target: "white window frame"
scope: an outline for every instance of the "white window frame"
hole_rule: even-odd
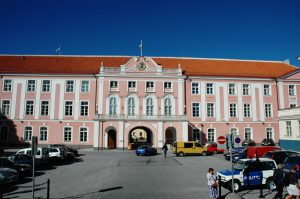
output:
[[[252,117],[251,108],[251,104],[249,103],[244,103],[243,106],[243,113],[244,117],[250,117],[248,118]],[[246,105],[249,105],[249,107],[246,107]]]
[[[41,89],[42,92],[50,92],[51,88],[51,80],[42,80],[42,84]],[[46,84],[43,82],[48,81],[49,81],[49,84]]]
[[[172,99],[169,97],[167,97],[163,99],[164,111],[164,115],[167,116],[171,116],[172,114],[172,110],[173,106]],[[168,101],[168,105],[167,103]]]
[[[270,127],[267,127],[266,130],[266,138],[273,139],[274,139],[274,128]],[[269,135],[271,132],[271,136]],[[272,131],[269,131],[270,130]]]
[[[214,83],[206,83],[206,94],[209,95],[213,95],[214,93],[214,89],[215,91],[214,87]]]
[[[65,92],[68,93],[73,93],[74,91],[75,85],[75,81],[73,80],[66,80],[65,83],[66,87],[65,85]]]
[[[229,83],[228,86],[228,95],[236,95],[236,84],[234,83]]]
[[[246,130],[249,129],[250,130],[249,134],[250,132],[250,138],[247,139],[253,139],[253,129],[250,127],[245,127],[244,130],[244,138],[246,141],[246,132],[247,134]]]
[[[137,104],[137,103],[134,96],[129,96],[127,100],[127,105],[126,103],[127,109],[127,114],[128,116],[132,116],[136,115],[136,110],[135,112]]]
[[[119,85],[119,81],[115,80],[110,80],[109,83],[109,87],[110,91],[118,91]]]
[[[287,136],[292,136],[292,122],[290,121],[286,121],[286,130]]]
[[[69,126],[64,126],[63,131],[63,141],[67,143],[68,143],[72,142],[73,138],[73,127]],[[69,141],[69,135],[67,137],[68,139],[64,139],[66,138],[66,128],[70,129],[70,135],[71,133],[70,139]],[[69,133],[68,131],[67,133]]]
[[[245,84],[241,85],[243,86],[242,90],[243,88],[243,94],[244,96],[248,96],[251,95],[251,88],[250,84]]]
[[[74,114],[74,101],[70,100],[66,100],[65,102],[64,100],[64,116],[69,117],[73,116]],[[71,111],[69,110],[67,110],[67,105],[66,107],[67,103],[66,105],[67,102],[72,102],[72,109],[71,109],[72,114],[70,115],[65,113],[68,113],[65,111]],[[69,104],[68,107],[70,106]]]
[[[33,116],[34,114],[34,110],[35,112],[34,108],[35,110],[35,101],[33,100],[26,100],[25,103],[25,115],[29,116]],[[29,109],[30,113],[27,112],[27,110],[28,108],[29,110],[28,102],[32,102],[32,105],[30,105],[30,111]]]
[[[235,103],[230,103],[229,106],[229,113],[230,117],[234,118],[238,117],[237,112],[237,104]]]
[[[30,79],[32,80],[27,80],[27,92],[35,92],[36,88],[36,80],[34,80]]]
[[[24,126],[24,133],[23,131],[24,134],[23,135],[24,141],[31,141],[32,139],[33,131],[33,127],[31,126],[26,125],[28,126]],[[29,129],[27,132],[26,128],[28,127],[32,129],[30,129],[30,133],[29,131]],[[27,133],[29,133],[31,134],[30,135],[29,137]]]
[[[207,141],[210,142],[215,142],[216,140],[216,129],[214,128],[208,128],[207,131]]]
[[[271,86],[270,84],[264,84],[263,87],[264,96],[271,96],[272,95],[272,91]],[[267,85],[268,88],[266,88]]]
[[[198,82],[192,82],[191,85],[191,94],[194,95],[199,95],[200,93],[200,83]]]
[[[265,104],[265,116],[266,118],[270,118],[273,117],[273,111],[272,104]]]
[[[79,127],[79,140],[77,140],[81,143],[87,143],[89,139],[88,138],[88,127],[84,126],[80,126],[82,127]],[[81,140],[82,136],[82,133],[86,133],[87,134],[82,137],[86,137],[86,140],[84,139],[85,140]],[[84,128],[87,130],[83,132],[84,131],[80,131]]]
[[[41,100],[40,105],[40,116],[49,116],[50,106],[50,101],[48,100]],[[43,106],[43,102],[48,102],[47,109],[47,114],[45,114],[47,115],[43,114],[43,107],[46,107],[44,106]]]
[[[296,96],[296,85],[292,84],[290,84],[289,86],[288,84],[288,88],[289,96]]]
[[[39,131],[39,141],[43,142],[47,142],[48,140],[48,134],[49,130],[48,132],[49,127],[47,126],[40,126]],[[44,128],[46,129],[42,131],[42,128]],[[46,136],[46,139],[41,139],[44,138],[45,138]]]
[[[215,103],[211,102],[207,102],[206,105],[206,116],[209,118],[214,118],[215,116]],[[210,108],[208,106],[209,104],[213,104],[212,105],[213,110],[212,111],[208,109]]]
[[[164,81],[163,84],[164,92],[172,92],[173,90],[173,82],[171,81]]]
[[[239,135],[239,129],[237,127],[234,127],[230,128],[230,134],[236,136],[237,135]],[[236,130],[236,133],[233,132],[233,130]],[[234,134],[235,134],[236,135],[234,135]]]
[[[11,92],[12,90],[13,80],[11,79],[4,79],[3,82],[3,90],[2,88],[3,92]],[[10,82],[5,82],[8,81]]]
[[[146,115],[149,116],[153,116],[155,111],[154,109],[154,105],[155,103],[153,98],[152,97],[148,97],[147,99],[146,97]],[[151,103],[147,103],[149,102],[150,99],[151,101]]]
[[[193,102],[191,108],[192,106],[192,117],[195,118],[199,118],[201,113],[200,110],[200,102]],[[194,107],[194,105],[195,105],[198,104],[198,107]],[[199,110],[196,110],[197,109]]]
[[[111,115],[116,115],[118,112],[118,104],[117,106],[118,102],[117,97],[113,95],[114,96],[110,96],[108,99],[108,114]],[[111,101],[114,100],[113,102]]]
[[[1,104],[1,113],[6,116],[9,116],[10,115],[11,101],[10,99],[2,99]],[[9,102],[8,107],[7,109],[7,105],[6,104],[4,108],[4,101]]]
[[[89,101],[85,100],[81,100],[83,101],[80,101],[80,116],[83,117],[88,117],[89,115]],[[82,103],[86,103],[87,101],[87,105],[85,104],[86,105],[82,105]],[[82,114],[82,111],[84,111],[84,114]],[[85,110],[86,109],[88,110]]]
[[[88,80],[81,80],[81,85],[80,92],[83,93],[89,93],[90,91],[90,81]],[[84,84],[84,82],[87,82],[87,84]]]

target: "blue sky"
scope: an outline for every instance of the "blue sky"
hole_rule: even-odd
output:
[[[293,65],[300,66],[300,61],[295,58],[300,55],[300,0],[294,0],[97,0],[10,0],[0,0],[0,54],[21,54],[54,55],[60,43],[63,55],[128,55],[132,56],[139,55],[138,47],[140,40],[143,40],[145,56],[170,56],[232,59],[281,60],[289,59]]]

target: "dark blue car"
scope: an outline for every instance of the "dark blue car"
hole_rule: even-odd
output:
[[[147,155],[145,156],[151,155],[155,155],[157,154],[157,150],[155,148],[148,145],[141,145],[143,146],[139,146],[136,150],[136,154],[137,156],[142,155]]]
[[[21,164],[31,165],[32,167],[33,163],[33,159],[31,155],[25,154],[15,154],[9,157],[8,158],[12,160],[16,163]]]
[[[283,169],[287,172],[291,170],[291,168],[296,167],[297,169],[297,175],[299,179],[300,177],[300,156],[299,154],[297,155],[291,155],[286,158],[283,163]]]

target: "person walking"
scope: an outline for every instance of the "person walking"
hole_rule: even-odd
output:
[[[278,164],[277,168],[274,172],[274,176],[273,174],[274,180],[276,187],[277,192],[273,199],[282,199],[283,190],[284,186],[284,179],[285,177],[284,172],[282,168],[282,164]]]
[[[166,158],[167,153],[168,149],[167,145],[166,144],[165,142],[162,148],[164,152],[164,157]]]
[[[289,175],[289,184],[287,188],[288,195],[287,195],[286,199],[289,199],[295,197],[297,199],[299,199],[300,191],[298,181],[297,175],[296,173],[297,169],[298,168],[295,167],[291,168]]]
[[[217,199],[218,197],[218,183],[215,173],[214,175],[214,170],[213,168],[209,168],[208,171],[207,176],[208,184],[208,188],[209,198],[212,199]]]

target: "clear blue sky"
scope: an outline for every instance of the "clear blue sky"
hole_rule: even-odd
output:
[[[140,40],[144,40],[144,56],[171,56],[238,59],[281,60],[289,59],[293,65],[300,66],[300,61],[295,58],[300,55],[300,0],[294,0],[97,0],[0,0],[0,54],[15,54],[54,55],[57,48],[61,43],[63,55],[139,55],[138,47]]]

